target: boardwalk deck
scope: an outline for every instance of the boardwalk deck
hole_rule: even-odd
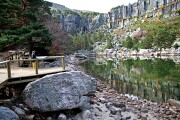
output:
[[[34,77],[42,75],[51,74],[61,72],[67,71],[62,69],[64,68],[59,67],[47,68],[38,69],[38,74],[35,73],[35,69],[31,68],[25,68],[15,67],[17,68],[12,68],[11,71],[11,79],[15,79],[19,78],[20,79],[24,77]],[[6,81],[7,83],[8,77],[7,70],[6,68],[2,69],[1,67],[0,72],[0,85],[3,85],[4,82],[4,85]]]
[[[50,74],[61,72],[67,71],[67,68],[65,66],[64,56],[48,56],[48,57],[36,59],[33,59],[34,62],[35,60],[35,66],[37,66],[33,69],[32,67],[19,67],[19,62],[24,61],[32,61],[32,59],[27,59],[9,60],[0,62],[1,67],[0,70],[0,88],[1,88],[6,85],[10,84],[14,84],[21,83],[34,80],[37,78],[41,77],[45,75]],[[39,61],[47,60],[51,59],[49,60],[56,59],[61,59],[60,62],[61,63],[60,65],[61,67],[42,68],[39,68]]]

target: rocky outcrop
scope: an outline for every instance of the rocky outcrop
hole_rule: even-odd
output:
[[[130,36],[132,38],[138,38],[139,39],[145,37],[147,35],[147,31],[141,30],[139,27],[137,30],[133,32]]]
[[[140,19],[141,20],[145,20],[149,18],[157,19],[171,17],[180,15],[180,1],[176,0],[138,0],[135,3],[127,5],[128,6],[122,5],[111,9],[111,11],[106,14],[100,14],[96,16],[92,17],[83,17],[80,15],[80,11],[69,14],[57,13],[53,15],[57,17],[65,30],[71,33],[83,33],[96,30],[100,28],[102,25],[107,24],[109,28],[120,27],[126,27],[129,21],[134,20]],[[58,7],[58,4],[53,4],[52,9],[58,10],[56,9],[58,9],[62,11],[65,10],[72,10],[70,9],[64,8],[64,6],[62,6]]]
[[[180,101],[175,100],[173,99],[169,99],[167,102],[174,106],[176,106],[179,110],[180,108]]]
[[[17,114],[15,112],[8,108],[4,107],[0,107],[0,120],[19,120],[19,118]]]
[[[105,14],[100,14],[98,15],[92,19],[89,20],[88,31],[93,31],[97,29],[101,26],[107,22],[107,15]]]
[[[100,14],[99,12],[99,15],[92,17],[85,17],[81,16],[81,11],[73,10],[69,9],[64,6],[53,3],[52,10],[59,10],[62,12],[53,13],[53,16],[58,18],[58,19],[62,25],[63,28],[68,32],[73,34],[76,33],[83,33],[96,30],[97,29],[106,22],[107,17],[106,14]],[[68,13],[63,12],[67,10],[69,11],[73,11]]]
[[[96,30],[97,29],[105,23],[106,23],[107,16],[104,14],[100,14],[97,16],[93,18],[88,18],[82,17],[78,14],[55,14],[57,15],[53,15],[58,18],[64,29],[68,32],[73,33],[71,34],[76,33],[83,33]]]
[[[80,15],[76,14],[69,14],[65,15],[61,14],[59,17],[59,19],[61,23],[65,30],[71,33],[76,33],[80,32],[81,28],[83,28],[85,24],[81,24],[82,21],[83,23],[82,17],[81,19]],[[82,31],[85,32],[85,31],[86,30]]]
[[[31,108],[32,110],[44,112],[55,111],[65,110],[69,109],[78,108],[83,109],[88,103],[89,99],[88,95],[96,91],[96,80],[87,75],[82,72],[75,71],[73,72],[68,72],[60,73],[52,75],[49,75],[35,81],[27,85],[23,92],[23,99],[27,106]]]
[[[63,5],[58,4],[54,3],[52,3],[52,6],[54,10],[60,10],[62,11],[67,10],[71,10]]]
[[[128,21],[134,19],[136,20],[137,18],[139,19],[143,19],[150,18],[157,19],[171,17],[180,15],[180,1],[176,0],[138,0],[138,2],[136,2],[127,6],[122,5],[112,9],[108,14],[108,23],[110,28],[116,27],[119,26],[124,27]]]

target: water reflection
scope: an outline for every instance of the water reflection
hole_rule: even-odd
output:
[[[175,100],[180,100],[180,64],[173,61],[173,59],[166,58],[164,59],[158,58],[148,59],[144,59],[136,58],[135,60],[132,58],[117,58],[119,57],[111,58],[107,58],[99,57],[92,60],[92,59],[82,63],[81,64],[87,73],[91,74],[95,77],[99,78],[106,81],[120,93],[133,95],[155,102],[165,102],[170,98],[177,99]]]

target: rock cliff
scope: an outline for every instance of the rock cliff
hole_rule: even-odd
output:
[[[128,21],[132,20],[133,19],[137,20],[138,19],[146,20],[148,18],[158,19],[162,18],[166,18],[180,15],[180,1],[178,0],[138,0],[138,1],[132,4],[130,4],[127,6],[122,5],[114,8],[113,7],[109,13],[108,11],[108,26],[111,28],[119,26],[121,27],[125,27]]]
[[[106,23],[107,16],[106,14],[96,13],[95,15],[91,16],[84,16],[81,14],[85,13],[77,10],[64,9],[64,6],[62,10],[62,6],[57,7],[57,6],[58,5],[53,3],[52,9],[55,10],[59,10],[62,12],[57,12],[53,13],[53,16],[58,18],[58,19],[62,25],[63,28],[67,31],[73,34],[76,33],[84,33],[88,31],[93,31],[98,28],[105,23]],[[86,12],[89,14],[93,14],[93,12]],[[67,12],[68,10],[68,14]]]
[[[87,17],[80,15],[85,12],[77,11],[68,14],[60,13],[52,14],[55,16],[59,19],[61,24],[63,25],[64,29],[71,33],[82,33],[96,30],[97,29],[104,24],[108,25],[109,29],[116,27],[122,27],[120,28],[126,27],[129,21],[134,20],[140,19],[141,20],[145,20],[149,18],[156,19],[166,18],[180,15],[180,1],[178,0],[138,0],[135,3],[127,5],[128,6],[123,5],[112,8],[111,11],[106,14],[99,14],[95,16]],[[58,9],[62,11],[66,10],[70,10],[70,9],[60,6],[59,8],[57,4],[53,4],[52,9],[58,10],[56,9]]]

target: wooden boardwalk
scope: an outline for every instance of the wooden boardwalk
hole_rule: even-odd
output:
[[[61,63],[61,67],[55,67],[45,68],[41,68],[35,67],[37,68],[27,67],[20,67],[16,66],[16,67],[11,65],[10,62],[18,61],[22,61],[24,60],[20,60],[6,61],[0,63],[6,65],[6,67],[4,68],[0,68],[0,88],[1,88],[6,85],[11,84],[16,84],[31,81],[40,77],[45,76],[43,75],[53,74],[55,73],[67,71],[67,68],[65,69],[64,57],[63,56],[59,56],[57,57],[53,57],[53,59],[58,58],[62,58]],[[38,63],[38,61],[46,60],[48,58],[44,58],[46,59],[35,59],[37,65]],[[48,57],[49,60],[51,58],[49,57]],[[30,60],[26,60],[24,61],[28,61]],[[31,59],[30,61],[32,61]]]
[[[54,73],[66,71],[59,67],[49,68],[45,68],[37,70],[40,72],[37,74],[35,73],[35,69],[31,68],[20,68],[16,67],[18,68],[12,68],[11,71],[11,79],[19,78],[28,77],[39,76],[37,75],[52,74]],[[4,81],[8,80],[8,78],[7,69],[0,69],[0,83],[1,85]]]

